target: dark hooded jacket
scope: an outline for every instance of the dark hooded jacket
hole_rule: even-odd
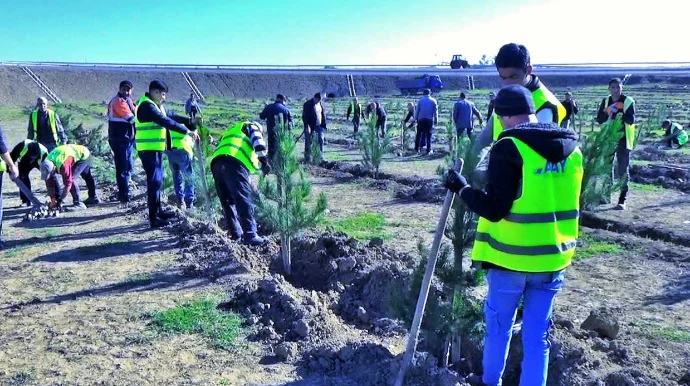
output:
[[[561,162],[571,155],[578,145],[577,136],[573,130],[559,128],[555,123],[529,123],[519,125],[501,133],[497,141],[491,149],[488,168],[488,181],[484,190],[468,188],[463,191],[461,197],[472,211],[492,222],[498,222],[509,214],[514,202],[518,197],[521,187],[523,161],[517,148],[513,141],[499,141],[506,137],[512,137],[522,141],[550,162],[555,163]],[[480,266],[484,269],[507,269],[487,262],[482,262]]]
[[[468,188],[463,191],[461,197],[472,211],[492,222],[498,222],[510,213],[513,202],[518,196],[522,175],[523,161],[517,148],[512,141],[499,141],[506,137],[512,137],[522,141],[550,162],[557,163],[567,158],[578,147],[577,136],[574,131],[567,129],[562,129],[552,123],[528,123],[519,125],[501,133],[497,141],[490,151],[488,170],[488,180],[484,190]]]

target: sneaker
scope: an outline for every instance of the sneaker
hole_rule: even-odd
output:
[[[75,202],[70,208],[74,210],[80,210],[85,209],[88,207],[82,202]]]
[[[100,198],[97,196],[93,196],[95,197],[88,197],[84,202],[85,205],[88,206],[92,206],[100,204],[101,202]]]
[[[226,232],[231,239],[232,240],[239,240],[241,237],[241,235],[233,232],[231,231]]]
[[[22,202],[19,207],[25,207],[29,208],[33,206],[34,205],[30,202]]]
[[[242,238],[242,242],[243,244],[256,246],[264,244],[265,240],[261,237],[257,235],[253,235],[249,234],[251,235],[244,235]]]
[[[150,227],[153,229],[155,229],[167,226],[168,225],[170,225],[170,222],[168,220],[160,218],[155,218],[151,221],[150,222]]]
[[[625,210],[626,208],[626,204],[624,203],[620,203],[613,209],[618,210]]]
[[[168,210],[160,210],[158,216],[160,218],[166,220],[171,219],[176,217],[176,216],[175,212]]]

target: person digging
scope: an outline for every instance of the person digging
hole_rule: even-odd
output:
[[[77,210],[87,208],[85,207],[99,204],[101,201],[96,193],[96,184],[91,172],[92,158],[89,150],[85,146],[73,144],[59,146],[52,150],[41,164],[41,176],[42,180],[46,181],[46,187],[51,199],[48,209],[60,209],[62,204],[70,192],[72,193],[73,201],[72,209]],[[88,188],[88,199],[82,203],[79,186],[74,180],[74,176],[81,176]],[[62,191],[59,195],[55,194],[54,177],[57,174],[61,175],[64,185]]]

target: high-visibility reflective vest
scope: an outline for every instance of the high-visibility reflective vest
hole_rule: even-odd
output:
[[[555,109],[555,113],[552,121],[560,126],[561,123],[567,114],[565,108],[561,103],[545,86],[542,85],[531,92],[532,95],[536,113],[547,108]],[[504,129],[498,116],[494,112],[492,115],[493,123],[493,140],[496,141]],[[550,122],[542,122],[546,124]]]
[[[7,168],[6,163],[2,160],[0,160],[0,172],[3,172],[7,170]]]
[[[23,158],[27,153],[29,149],[29,145],[35,142],[39,147],[40,155],[40,159],[43,159],[45,155],[46,157],[48,153],[48,152],[47,148],[43,145],[34,140],[25,139],[23,142],[23,147],[17,160],[17,162]]]
[[[558,163],[551,163],[525,143],[515,138],[505,137],[499,141],[514,141],[523,161],[522,174],[522,189],[520,197],[514,201],[509,215],[496,223],[480,217],[472,253],[472,260],[486,262],[511,270],[522,272],[555,272],[567,267],[570,263],[574,254],[578,236],[579,214],[579,203],[583,171],[583,158],[580,149],[576,148],[568,158]]]
[[[55,115],[54,111],[50,109],[46,109],[48,116],[49,125],[51,129],[55,143],[58,143],[58,136]],[[34,110],[31,114],[32,125],[33,129],[33,138],[38,141],[38,133],[37,120],[38,110]]]
[[[135,109],[135,120],[136,132],[135,136],[136,150],[139,151],[166,151],[167,129],[153,122],[140,122],[138,112],[143,103],[150,103],[164,115],[167,115],[163,106],[159,106],[144,94],[139,100]]]
[[[194,140],[190,136],[173,131],[169,131],[171,139],[171,149],[180,149],[184,150],[191,156],[193,156]]]
[[[688,136],[686,131],[683,129],[681,125],[673,121],[670,133],[673,134],[678,131],[678,135],[676,138],[680,146],[682,146],[686,144],[688,140]]]
[[[617,114],[615,119],[611,122],[611,126],[614,130],[618,130],[624,133],[626,141],[626,148],[631,151],[634,148],[636,132],[636,124],[627,124],[623,122],[623,116],[630,106],[631,106],[635,103],[633,99],[626,95],[623,104],[623,109]],[[603,99],[604,108],[607,108],[609,106],[607,103],[611,95]]]
[[[247,169],[252,174],[256,173],[260,167],[259,159],[252,145],[250,137],[244,133],[243,129],[244,125],[250,124],[250,122],[240,122],[228,129],[220,139],[217,147],[212,156],[212,160],[221,155],[226,155],[234,158],[240,161]]]
[[[48,155],[46,159],[51,162],[55,165],[56,169],[60,169],[69,156],[73,158],[75,163],[84,160],[88,159],[90,156],[90,151],[83,145],[70,144],[59,146],[52,150]]]

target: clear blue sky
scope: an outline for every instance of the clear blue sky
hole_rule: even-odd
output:
[[[670,48],[669,36],[683,39],[686,12],[674,12],[677,2],[673,0],[660,0],[638,4],[638,0],[615,2],[596,0],[526,0],[518,1],[498,0],[328,0],[314,1],[216,0],[116,1],[102,2],[94,0],[0,0],[3,29],[0,41],[0,60],[220,64],[427,64],[448,61],[453,53],[462,53],[472,62],[476,62],[483,53],[494,55],[502,44],[513,41],[524,44],[530,49],[534,63],[650,61],[690,61],[690,55],[682,48]],[[623,33],[627,25],[631,27],[629,33]]]

